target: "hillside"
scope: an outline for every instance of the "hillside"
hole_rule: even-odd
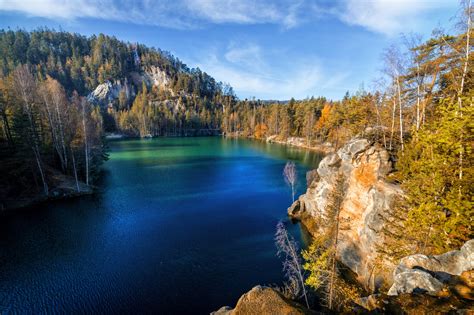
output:
[[[121,131],[133,136],[158,135],[183,135],[203,129],[219,130],[224,106],[231,104],[235,98],[231,87],[216,80],[198,68],[192,70],[168,52],[138,44],[127,43],[103,34],[89,37],[66,32],[58,32],[46,29],[40,29],[32,32],[4,30],[0,31],[0,75],[6,77],[20,64],[28,64],[40,82],[48,76],[56,80],[62,85],[69,96],[75,91],[82,96],[87,96],[91,103],[100,105],[106,131]]]

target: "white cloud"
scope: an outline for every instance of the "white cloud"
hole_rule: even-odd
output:
[[[282,52],[266,52],[259,46],[253,43],[246,44],[233,42],[229,46],[222,58],[215,52],[208,53],[205,57],[199,58],[205,62],[197,62],[198,66],[217,79],[230,83],[240,97],[255,97],[263,99],[277,99],[304,98],[309,96],[323,94],[323,89],[335,87],[346,78],[346,74],[340,73],[329,77],[316,57],[300,58],[290,60],[281,56]],[[269,64],[268,59],[279,60],[279,64]]]
[[[350,25],[356,25],[361,26],[371,31],[391,35],[401,32],[411,31],[424,22],[431,19],[430,13],[436,10],[456,7],[456,1],[452,0],[420,0],[416,1],[410,0],[346,0],[343,6],[336,11],[336,15],[344,22]]]
[[[455,0],[351,0],[329,1],[293,0],[177,0],[170,1],[164,0],[12,0],[0,0],[0,10],[21,12],[31,16],[68,20],[82,18],[95,18],[161,26],[181,29],[194,28],[207,24],[221,24],[225,23],[244,24],[270,24],[279,25],[286,29],[293,28],[305,23],[311,23],[320,18],[326,16],[334,17],[348,24],[361,26],[371,31],[387,34],[410,30],[423,20],[430,19],[429,13],[435,10],[456,7]]]
[[[207,23],[219,24],[226,23],[249,24],[259,24],[266,23],[283,25],[288,28],[298,24],[294,15],[295,8],[292,0],[264,1],[242,0],[178,0],[172,1],[160,0],[23,0],[0,0],[0,11],[9,11],[20,12],[32,16],[54,19],[74,20],[80,18],[95,18],[130,22],[138,24],[156,25],[180,29],[185,28],[195,28]]]
[[[188,9],[198,17],[214,23],[230,23],[251,24],[264,23],[269,22],[273,23],[282,18],[284,14],[281,7],[274,4],[263,1],[235,0],[186,0],[185,2]]]
[[[45,17],[50,18],[67,18],[90,17],[99,17],[103,16],[103,12],[98,11],[98,6],[87,1],[79,0],[64,1],[52,0],[39,0],[41,1],[29,0],[18,1],[14,0],[0,0],[0,9],[7,11],[17,11],[25,13],[28,15]]]

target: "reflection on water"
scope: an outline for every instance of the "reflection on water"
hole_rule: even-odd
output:
[[[286,210],[291,202],[291,194],[282,177],[282,171],[286,160],[296,160],[299,174],[298,193],[305,190],[305,172],[319,163],[321,156],[315,153],[279,145],[247,140],[229,140],[215,138],[165,138],[149,140],[125,140],[110,143],[110,159],[106,164],[100,194],[73,200],[56,202],[36,207],[2,217],[0,223],[0,313],[18,312],[31,313],[91,313],[158,312],[162,314],[175,313],[208,313],[223,305],[234,305],[239,296],[257,284],[281,283],[282,278],[280,261],[276,258],[273,238],[276,222],[286,218]],[[304,235],[299,226],[289,223],[290,232],[301,242]]]

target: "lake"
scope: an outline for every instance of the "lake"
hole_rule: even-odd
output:
[[[306,188],[305,174],[309,169],[316,168],[322,156],[317,153],[280,145],[248,140],[225,139],[218,137],[199,138],[161,138],[149,140],[125,140],[109,142],[110,160],[104,164],[104,176],[99,184],[100,192],[93,196],[53,202],[0,216],[0,313],[149,313],[172,314],[206,314],[225,305],[234,306],[240,296],[258,284],[280,284],[283,280],[281,261],[277,258],[274,240],[275,226],[279,220],[285,220],[289,230],[302,245],[305,235],[299,225],[288,222],[286,211],[291,203],[291,191],[284,181],[282,173],[286,161],[291,160],[296,163],[299,175],[297,193],[302,194]]]

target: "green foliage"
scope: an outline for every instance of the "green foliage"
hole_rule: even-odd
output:
[[[327,247],[327,242],[328,240],[324,237],[318,237],[320,238],[315,238],[311,244],[307,249],[302,251],[302,256],[305,261],[303,268],[309,272],[309,275],[306,279],[306,285],[316,290],[320,289],[327,285],[329,280],[329,273],[331,269],[331,258],[333,255],[333,248]]]
[[[405,226],[412,239],[417,241],[417,250],[427,253],[439,253],[460,247],[464,242],[474,237],[473,226],[474,211],[473,206],[474,189],[472,183],[474,172],[474,163],[472,157],[472,150],[474,142],[474,110],[471,94],[463,98],[464,106],[460,110],[458,102],[445,98],[441,100],[436,112],[438,119],[432,121],[414,135],[412,141],[408,144],[399,161],[398,166],[403,189],[407,192],[407,199],[409,206]]]

